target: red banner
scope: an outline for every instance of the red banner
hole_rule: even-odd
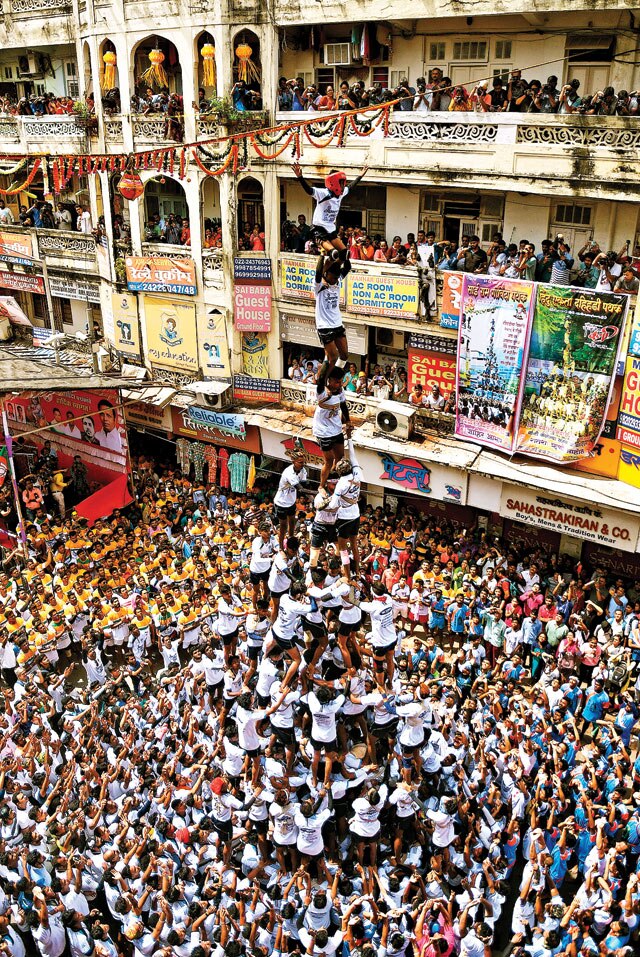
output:
[[[112,514],[114,510],[123,508],[133,500],[128,488],[128,475],[124,474],[82,501],[75,508],[76,513],[87,520],[90,526],[98,519],[107,517]]]
[[[44,294],[45,291],[42,277],[34,275],[29,275],[22,273],[9,272],[8,270],[0,270],[0,287],[39,294]]]
[[[117,390],[78,390],[78,391],[26,393],[11,397],[5,404],[11,435],[25,434],[27,442],[39,449],[48,440],[57,456],[59,467],[67,472],[77,455],[86,465],[90,482],[103,486],[112,482],[115,476],[128,473],[127,437]],[[48,427],[44,431],[28,434],[35,428]]]
[[[448,399],[455,387],[456,367],[456,357],[437,352],[408,349],[408,384],[410,391],[415,384],[421,384],[425,392],[429,391],[434,384],[438,385],[443,396]]]

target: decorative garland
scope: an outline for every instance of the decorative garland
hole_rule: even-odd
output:
[[[33,182],[42,164],[42,160],[40,158],[36,158],[30,173],[27,176],[23,183],[18,186],[7,189],[0,189],[0,194],[5,196],[14,195],[24,191],[27,191]],[[27,161],[25,158],[25,165]]]
[[[187,157],[189,153],[198,167],[209,176],[218,176],[231,168],[234,173],[239,169],[246,169],[249,164],[249,146],[260,159],[270,161],[276,159],[291,147],[293,158],[300,159],[304,140],[316,148],[324,149],[336,139],[338,146],[344,146],[350,132],[362,138],[372,135],[374,130],[382,126],[384,136],[388,136],[390,111],[398,101],[393,101],[382,106],[377,105],[359,110],[341,111],[319,119],[314,117],[273,127],[236,133],[199,142],[163,147],[127,154],[81,154],[34,158],[32,169],[24,183],[9,190],[0,189],[0,195],[14,195],[28,189],[42,165],[43,159],[50,164],[53,190],[57,195],[64,190],[74,175],[85,176],[108,172],[124,173],[128,166],[137,171],[165,172],[182,180],[187,174]],[[0,170],[0,175],[12,175],[24,168],[29,162],[29,156],[20,159],[15,166],[7,170]],[[223,149],[217,155],[209,151],[205,146],[219,144]]]

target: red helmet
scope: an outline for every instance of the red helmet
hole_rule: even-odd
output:
[[[347,178],[345,171],[334,171],[325,178],[325,187],[337,196],[341,196],[346,186]]]

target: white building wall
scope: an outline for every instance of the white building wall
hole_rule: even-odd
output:
[[[420,194],[420,190],[403,187],[388,186],[387,190],[386,213],[386,236],[389,243],[391,243],[393,236],[399,234],[404,242],[408,232],[416,233],[418,228]]]
[[[536,251],[540,251],[540,243],[548,237],[550,212],[550,199],[543,196],[529,195],[522,195],[518,193],[506,193],[505,198],[504,223],[503,233],[506,243],[518,242],[520,238],[527,238],[536,245]]]

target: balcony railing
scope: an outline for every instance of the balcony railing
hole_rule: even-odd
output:
[[[145,257],[180,257],[189,256],[192,248],[188,245],[179,245],[160,242],[156,243],[150,242],[142,242],[142,255]]]
[[[44,151],[52,150],[57,142],[62,141],[67,151],[78,152],[86,143],[86,131],[78,127],[74,116],[53,116],[47,115],[42,117],[8,116],[0,116],[0,150],[5,145],[19,144],[26,149],[42,143]]]
[[[221,288],[224,282],[223,261],[223,252],[221,248],[213,248],[209,249],[203,248],[202,253],[203,281],[206,288]]]
[[[65,16],[71,13],[72,4],[66,0],[10,0],[9,9],[11,17],[17,19],[30,19],[38,17],[50,17],[54,15],[58,15]]]
[[[56,230],[37,228],[28,231],[34,239],[33,258],[38,259],[46,258],[47,262],[56,265],[63,265],[72,271],[97,272],[96,249],[96,242],[93,235],[60,229]],[[3,232],[14,233],[24,237],[25,229],[21,226],[2,226]]]

